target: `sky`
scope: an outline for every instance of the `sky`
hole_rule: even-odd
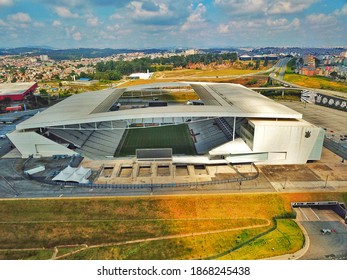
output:
[[[154,48],[205,48],[287,46],[310,47],[318,47],[347,46],[347,0],[202,0],[198,1],[172,0],[35,0],[0,0],[0,48],[32,46],[47,46],[59,49],[87,47],[96,48],[133,48],[137,49]]]

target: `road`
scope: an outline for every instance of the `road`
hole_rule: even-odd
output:
[[[305,229],[309,237],[310,246],[305,254],[299,259],[347,259],[347,226],[344,224],[342,219],[332,210],[320,210],[316,208],[295,208],[297,215],[297,222],[301,224]],[[330,229],[334,232],[330,234],[322,234],[320,229]]]
[[[326,133],[327,137],[334,138],[337,140],[340,140],[340,135],[347,135],[347,128],[346,123],[347,113],[342,111],[318,105],[312,104],[304,104],[303,102],[289,101],[277,101],[280,103],[302,114],[303,114],[303,119],[315,125],[326,129]]]
[[[279,60],[277,64],[275,66],[275,72],[279,71],[279,73],[277,77],[276,73],[271,73],[269,77],[274,80],[279,82],[280,83],[289,87],[305,89],[311,91],[318,93],[325,94],[331,96],[333,96],[346,99],[347,98],[347,94],[346,92],[342,92],[329,90],[325,90],[314,88],[310,88],[291,83],[283,80],[284,75],[285,73],[286,65],[289,61],[292,58],[284,58],[280,60]]]

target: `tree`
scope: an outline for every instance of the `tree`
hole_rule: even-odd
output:
[[[12,102],[11,98],[7,97],[2,100],[0,100],[0,110],[5,110],[5,108],[9,106]]]
[[[260,61],[258,58],[256,61],[255,69],[259,69],[260,65]]]
[[[40,95],[48,95],[48,93],[46,89],[41,88],[39,91],[40,93]]]
[[[334,71],[330,73],[330,76],[334,79],[336,79],[338,75],[339,74],[335,71]]]

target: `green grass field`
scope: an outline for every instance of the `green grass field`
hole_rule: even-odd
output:
[[[173,148],[173,154],[181,154],[194,155],[196,154],[195,149],[192,138],[190,136],[189,131],[187,125],[180,125],[161,127],[131,129],[129,129],[124,136],[122,147],[116,152],[116,156],[122,156],[135,155],[136,149],[157,148]]]

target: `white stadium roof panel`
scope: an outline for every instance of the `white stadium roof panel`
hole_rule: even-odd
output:
[[[303,118],[301,114],[261,95],[243,86],[234,84],[200,83],[179,83],[161,83],[145,85],[136,87],[136,89],[147,88],[188,86],[192,84],[202,85],[221,105],[214,105],[199,106],[189,105],[180,105],[160,107],[137,108],[125,110],[112,111],[108,111],[111,106],[117,101],[126,90],[130,90],[130,88],[111,89],[74,95],[23,122],[17,126],[17,130],[26,129],[32,129],[44,127],[79,124],[95,122],[138,119],[158,119],[171,120],[174,118],[182,118],[199,117],[236,117],[259,118],[275,118],[298,119]]]

